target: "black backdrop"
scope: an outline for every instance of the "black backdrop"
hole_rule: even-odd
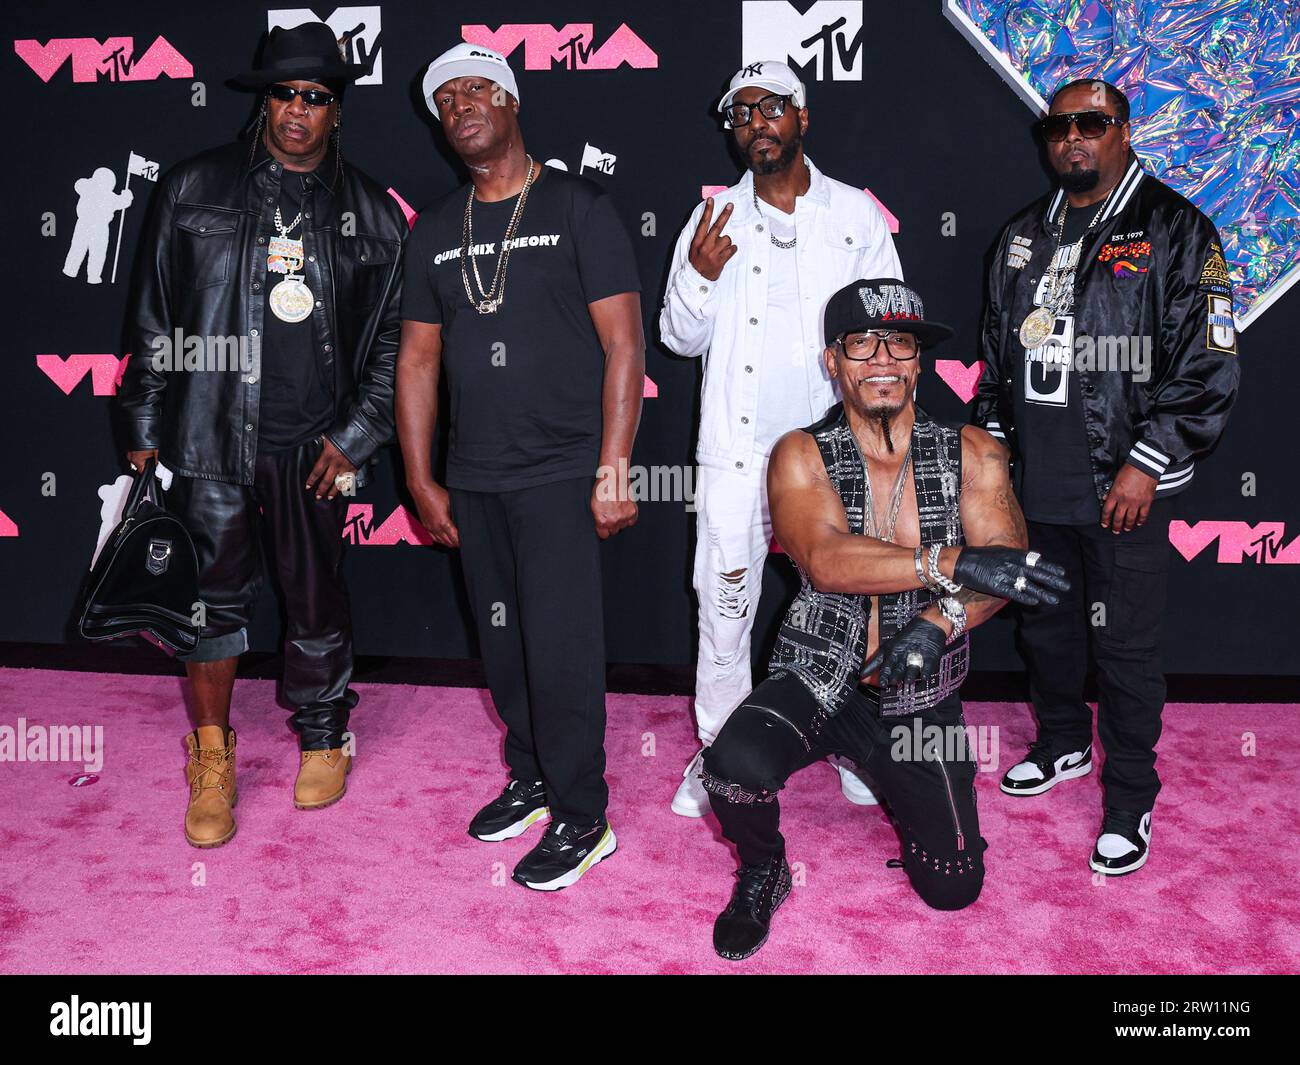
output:
[[[152,183],[134,175],[135,205],[125,212],[117,282],[109,281],[116,224],[101,285],[62,274],[76,218],[75,182],[106,165],[120,190],[131,151],[162,167],[235,136],[250,114],[250,98],[225,87],[229,76],[252,65],[269,5],[233,0],[214,6],[137,2],[6,4],[0,78],[7,160],[0,177],[6,227],[3,261],[7,328],[0,498],[0,641],[72,641],[69,621],[99,525],[99,490],[125,469],[109,427],[113,363],[73,355],[121,357],[127,274]],[[523,44],[510,57],[519,78],[526,143],[533,155],[579,169],[586,145],[615,157],[612,172],[583,171],[610,188],[635,240],[644,290],[648,374],[659,394],[647,399],[633,461],[646,466],[691,464],[700,365],[673,357],[655,343],[657,314],[673,240],[704,185],[734,183],[738,172],[712,108],[742,57],[742,20],[806,12],[810,0],[743,8],[739,0],[559,0],[417,3],[388,0],[380,10],[382,83],[353,88],[345,105],[345,154],[418,210],[462,180],[418,94],[428,59],[459,40],[464,24],[592,24],[597,46],[625,25],[657,57],[654,67],[525,69]],[[933,355],[973,364],[984,258],[1004,219],[1047,187],[1023,102],[944,17],[940,0],[864,0],[860,79],[805,68],[811,117],[807,152],[831,176],[870,189],[900,221],[896,241],[905,272],[936,315],[956,325],[958,337]],[[1183,497],[1183,520],[1246,523],[1245,542],[1271,537],[1243,552],[1213,541],[1189,561],[1174,553],[1166,662],[1170,673],[1300,673],[1288,634],[1296,608],[1299,549],[1283,550],[1300,532],[1291,367],[1300,291],[1278,299],[1240,338],[1246,363],[1239,403],[1225,441]],[[604,547],[609,657],[615,662],[685,663],[694,655],[694,613],[689,581],[694,516],[679,502],[642,502],[639,524]],[[474,655],[455,556],[445,550],[400,543],[357,545],[348,561],[359,653],[452,657]],[[125,78],[94,77],[100,46],[89,45],[42,79],[12,42],[38,40],[51,67],[58,61],[54,39],[134,38]],[[396,448],[384,453],[376,483],[358,496],[378,526],[402,504]],[[978,635],[976,661],[983,670],[1019,668],[1005,617]],[[927,366],[920,401],[940,417],[965,418],[964,401]],[[772,557],[759,623],[766,631],[792,584],[787,560]],[[256,649],[277,643],[277,613],[267,597],[253,635]],[[175,78],[149,72],[165,46],[179,53]],[[354,19],[374,47],[373,8]],[[1255,495],[1242,494],[1244,476],[1254,475]],[[374,532],[362,521],[353,532],[363,541]],[[204,106],[194,106],[199,81],[207,92]],[[790,36],[809,30],[792,18]]]

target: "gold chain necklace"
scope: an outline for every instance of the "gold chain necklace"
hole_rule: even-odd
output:
[[[491,286],[485,290],[479,271],[476,258],[469,252],[473,245],[472,224],[472,213],[475,191],[471,182],[464,214],[460,265],[463,283],[468,300],[480,315],[495,313],[503,303],[506,271],[513,239],[523,212],[529,189],[534,179],[532,158],[526,154],[527,174],[502,240]],[[480,298],[476,299],[471,289],[466,263],[468,257]]]
[[[1073,277],[1080,257],[1083,241],[1102,216],[1119,186],[1118,182],[1106,196],[1086,229],[1079,239],[1069,246],[1065,256],[1061,255],[1065,221],[1068,208],[1068,198],[1063,197],[1061,211],[1058,218],[1055,247],[1045,276],[1048,286],[1045,304],[1032,310],[1020,325],[1019,334],[1022,345],[1029,350],[1036,350],[1051,337],[1057,318],[1069,314],[1073,307],[1074,295]],[[1067,286],[1063,282],[1068,275],[1072,282]]]

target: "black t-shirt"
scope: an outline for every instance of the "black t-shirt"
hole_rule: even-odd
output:
[[[451,400],[447,485],[465,490],[491,492],[513,490],[596,473],[601,442],[604,353],[586,305],[616,294],[641,291],[631,243],[608,195],[590,180],[545,166],[532,184],[506,266],[503,303],[494,314],[479,314],[469,303],[461,270],[463,218],[469,187],[463,187],[421,213],[407,243],[402,318],[441,325],[442,359]],[[472,213],[474,255],[484,287],[491,290],[500,244],[515,206],[515,197],[491,203],[475,201]],[[470,261],[464,266],[475,300],[481,299]]]
[[[326,430],[333,420],[333,389],[315,339],[314,315],[298,323],[283,322],[272,311],[269,300],[272,289],[288,275],[267,271],[264,286],[266,301],[263,317],[263,342],[261,348],[261,382],[258,442],[258,452],[267,453],[295,447],[312,439]],[[314,197],[303,183],[310,175],[284,169],[279,205],[282,224],[288,226]],[[304,238],[305,220],[300,220],[290,233],[291,238],[304,240],[304,255],[312,253],[308,236]],[[296,276],[304,277],[301,267]]]
[[[1022,468],[1021,503],[1026,519],[1046,524],[1089,524],[1100,520],[1100,509],[1090,460],[1078,375],[1064,357],[1074,355],[1074,323],[1073,318],[1056,320],[1054,336],[1041,348],[1025,352],[1025,372],[1017,378],[1014,390],[1016,422]],[[1083,236],[1101,204],[1067,209],[1062,249]]]

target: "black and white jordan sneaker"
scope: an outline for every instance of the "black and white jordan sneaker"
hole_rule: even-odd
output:
[[[1036,741],[1029,748],[1024,760],[1011,767],[1001,780],[1000,788],[1004,793],[1020,796],[1028,796],[1042,794],[1060,782],[1084,776],[1092,771],[1091,744],[1079,751],[1061,753],[1040,741]]]
[[[784,856],[778,856],[756,865],[742,865],[736,873],[738,880],[729,904],[715,921],[713,940],[715,950],[721,957],[731,960],[744,960],[759,950],[768,938],[772,916],[789,894],[792,886],[791,872]]]
[[[542,839],[515,867],[511,878],[532,890],[556,891],[576,883],[588,870],[615,852],[618,843],[608,822],[601,821],[593,825],[579,825],[563,822],[550,824]]]
[[[482,841],[494,842],[513,838],[521,834],[531,826],[549,815],[543,781],[529,782],[512,779],[500,795],[485,806],[474,816],[467,831],[470,835]]]
[[[1123,875],[1136,871],[1144,865],[1149,853],[1152,815],[1151,811],[1143,813],[1106,809],[1101,833],[1098,838],[1090,860],[1090,867],[1096,872],[1111,876]]]

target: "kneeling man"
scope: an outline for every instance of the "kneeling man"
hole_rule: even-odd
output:
[[[948,735],[965,726],[958,691],[969,666],[969,629],[991,617],[1009,598],[1025,604],[1054,603],[1068,586],[1061,568],[1028,551],[1024,519],[1011,491],[1004,449],[984,430],[936,422],[914,404],[920,350],[952,335],[950,328],[926,319],[920,297],[898,279],[858,280],[836,292],[825,309],[824,359],[844,398],[813,426],[785,434],[773,450],[767,477],[775,535],[800,572],[801,588],[784,618],[766,680],[740,705],[704,756],[704,784],[725,836],[736,846],[742,864],[731,902],[715,922],[714,945],[720,956],[738,960],[752,955],[766,940],[771,916],[790,891],[791,879],[779,826],[778,793],[794,772],[830,754],[846,756],[864,770],[888,807],[902,836],[901,866],[924,901],[936,909],[961,909],[978,898],[985,869],[974,794],[975,763],[935,744],[898,758],[891,735],[899,724],[918,735],[934,724]]]

